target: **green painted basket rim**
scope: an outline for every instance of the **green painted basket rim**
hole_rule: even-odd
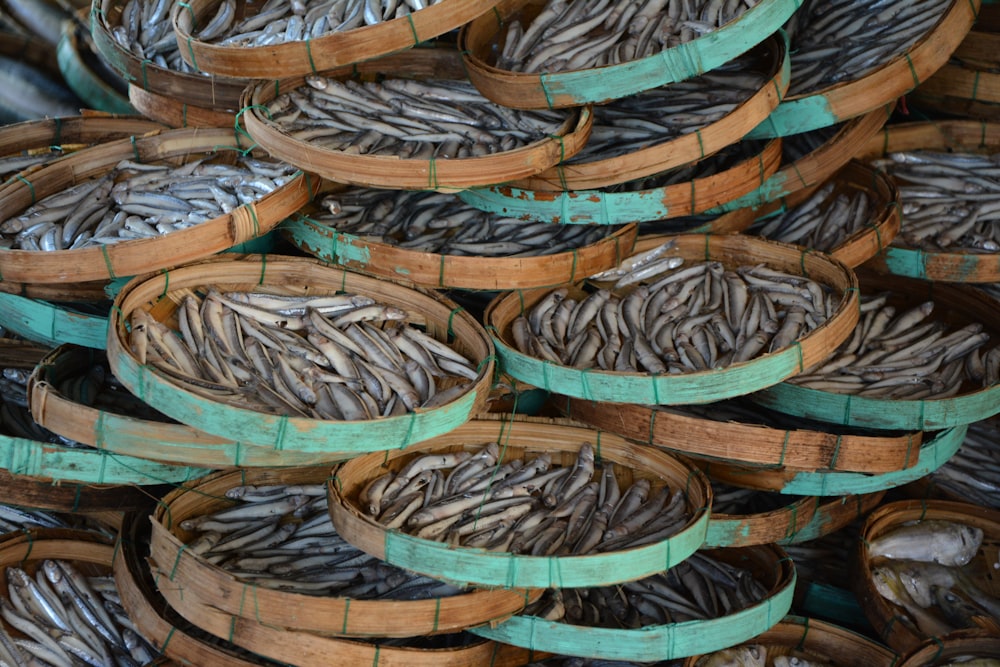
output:
[[[837,393],[799,386],[788,382],[782,382],[759,392],[750,397],[757,403],[791,415],[816,419],[842,425],[880,429],[935,430],[972,423],[1000,413],[1000,384],[949,398],[918,400],[891,400]]]
[[[516,615],[498,625],[469,628],[469,632],[485,638],[534,650],[614,660],[644,661],[674,659],[718,650],[743,642],[764,632],[782,620],[791,608],[797,576],[793,567],[786,581],[779,581],[780,588],[759,603],[728,615],[713,619],[649,626],[634,630],[585,627],[544,620],[538,617]]]
[[[922,76],[930,77],[941,66],[971,27],[979,10],[981,0],[952,0],[952,4],[942,12],[940,19],[905,52],[897,55],[877,69],[855,80],[835,84],[811,93],[791,96],[781,102],[776,110],[762,123],[748,134],[748,138],[762,138],[791,135],[833,125],[877,108],[907,93],[920,85]],[[931,38],[940,36],[945,28],[956,31],[952,40],[943,44],[937,43]]]
[[[64,25],[61,38],[57,46],[56,54],[60,70],[67,84],[82,101],[98,110],[120,114],[137,114],[136,110],[130,103],[127,96],[117,91],[108,83],[102,79],[86,65],[78,48],[79,42],[75,34],[76,24],[68,20]]]
[[[963,443],[968,426],[964,424],[951,427],[940,432],[937,436],[922,446],[919,460],[916,466],[904,470],[880,474],[866,474],[846,472],[799,472],[786,480],[778,491],[785,494],[827,496],[858,495],[872,493],[898,487],[921,478],[943,465],[958,449]],[[734,474],[742,472],[752,475],[756,471],[744,469]],[[708,470],[711,471],[712,464],[708,464]]]
[[[498,75],[528,81],[536,78],[540,89],[528,100],[521,98],[499,99],[497,91],[484,86],[483,93],[496,99],[499,103],[520,108],[552,108],[602,102],[631,95],[655,87],[684,80],[709,71],[735,58],[766,39],[780,28],[802,4],[804,0],[762,0],[741,15],[715,30],[688,42],[640,59],[619,64],[565,72],[543,73],[517,73],[495,68],[470,55],[467,40],[470,23],[463,27],[459,36],[459,47],[463,52],[463,59],[469,69],[477,70],[469,78],[479,87],[478,78],[486,80]],[[503,18],[495,11],[492,18],[502,25]],[[492,20],[489,13],[480,16],[476,21]]]
[[[178,466],[122,455],[100,450],[68,447],[22,438],[0,435],[0,468],[13,475],[89,484],[116,485],[151,485],[184,483],[210,473],[210,469]]]
[[[780,168],[780,145],[769,141],[758,154],[740,162],[726,170],[710,176],[690,181],[691,200],[687,210],[671,209],[665,202],[668,191],[678,186],[674,185],[631,192],[605,192],[601,190],[552,191],[527,190],[506,185],[467,189],[456,193],[464,202],[481,210],[523,219],[564,224],[590,224],[617,225],[635,222],[650,222],[720,210],[720,206],[710,207],[700,212],[696,204],[697,184],[743,168],[756,160],[758,166],[759,180],[758,189]]]
[[[25,297],[13,294],[0,292],[0,318],[5,328],[15,332],[27,339],[49,345],[59,345],[63,343],[70,343],[97,349],[104,349],[107,337],[108,318],[75,312],[70,309],[42,300]]]
[[[884,495],[885,491],[878,491],[870,494],[854,495],[846,495],[838,497],[830,497],[823,499],[808,524],[804,526],[791,537],[778,541],[778,545],[789,544],[795,544],[808,541],[822,537],[843,527],[841,524],[846,525],[861,518],[879,503]],[[845,514],[843,520],[832,516],[839,507],[845,505],[850,502],[854,503],[855,509],[853,516],[849,513]]]
[[[820,508],[821,499],[814,496],[805,496],[781,507],[769,511],[744,514],[731,514],[711,513],[704,548],[715,548],[739,546],[751,546],[776,542],[766,532],[768,527],[767,523],[786,522],[787,528],[783,542],[795,542],[801,530],[812,523],[813,519]],[[764,523],[763,534],[755,536],[754,523],[749,522]],[[798,527],[801,521],[803,526]]]
[[[248,409],[232,407],[206,399],[184,389],[157,373],[152,366],[140,364],[118,338],[118,331],[125,332],[121,304],[145,281],[161,281],[165,294],[168,287],[182,284],[179,277],[187,275],[197,279],[198,267],[208,261],[233,262],[234,274],[224,280],[239,282],[240,271],[254,272],[249,267],[258,267],[250,282],[265,283],[268,268],[275,267],[271,275],[279,275],[283,265],[296,270],[294,263],[337,274],[343,287],[350,281],[359,282],[376,281],[399,290],[421,293],[422,297],[439,301],[443,307],[451,307],[452,316],[465,320],[470,327],[478,331],[481,327],[465,310],[453,304],[444,297],[418,288],[407,287],[323,264],[316,259],[265,255],[232,259],[221,256],[134,278],[117,295],[109,318],[108,337],[108,360],[114,374],[134,395],[181,422],[226,439],[274,449],[321,453],[331,451],[363,453],[404,447],[449,431],[468,420],[477,410],[492,377],[494,354],[489,336],[480,336],[488,354],[480,363],[479,376],[464,394],[444,406],[411,412],[405,415],[352,422],[302,418],[268,414]]]

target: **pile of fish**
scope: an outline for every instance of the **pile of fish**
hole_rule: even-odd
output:
[[[387,0],[380,2],[365,0],[267,0],[257,12],[236,19],[237,0],[222,0],[213,16],[192,34],[196,39],[224,46],[241,47],[264,47],[289,42],[315,39],[333,32],[342,32],[403,17],[422,8],[436,4],[442,0]]]
[[[875,206],[863,189],[850,187],[836,188],[832,179],[819,188],[806,200],[790,210],[778,214],[751,229],[751,233],[773,240],[801,245],[824,252],[831,252],[852,234],[871,225]]]
[[[902,204],[901,228],[895,244],[937,252],[995,253],[1000,251],[1000,183],[1000,155],[919,150],[908,152],[895,152],[873,163],[889,172],[897,184]]]
[[[23,368],[6,367],[2,369],[2,377],[0,377],[0,430],[7,436],[77,448],[90,448],[88,446],[50,431],[37,423],[32,416],[28,407],[27,384],[31,371]]]
[[[556,254],[588,246],[614,233],[619,227],[604,225],[557,225],[500,216],[471,207],[454,195],[429,191],[399,191],[370,188],[352,188],[340,194],[325,196],[320,203],[324,210],[309,216],[310,221],[329,226],[341,232],[415,251],[457,256],[520,257]]]
[[[497,443],[488,443],[478,450],[416,456],[397,472],[390,471],[369,481],[357,498],[360,508],[388,529],[398,529],[421,538],[464,546],[536,556],[577,555],[618,550],[661,541],[680,530],[690,518],[684,492],[666,485],[655,491],[647,478],[640,478],[622,491],[610,461],[595,478],[595,458],[592,444],[582,443],[574,466],[553,465],[550,454],[508,459],[500,465]]]
[[[969,425],[964,441],[958,451],[928,477],[936,489],[940,488],[957,498],[986,507],[1000,509],[1000,449],[997,445],[1000,441],[1000,430],[994,421],[980,421]]]
[[[545,110],[525,111],[506,108],[489,101],[468,81],[441,79],[424,80],[388,78],[380,82],[368,81],[360,83],[349,79],[344,81],[312,74],[304,85],[277,96],[266,105],[267,121],[292,138],[325,148],[352,154],[389,155],[413,159],[429,159],[477,157],[514,149],[557,133],[572,113]]]
[[[66,519],[53,512],[28,508],[23,508],[11,505],[0,503],[0,534],[23,531],[41,528],[69,528],[73,527]]]
[[[839,300],[828,289],[813,280],[760,265],[744,265],[732,270],[717,261],[702,261],[680,269],[683,258],[652,254],[646,256],[630,271],[619,277],[611,289],[601,288],[577,299],[569,296],[567,287],[554,290],[511,323],[513,340],[518,351],[561,365],[627,372],[682,373],[721,368],[782,349],[824,323],[835,312]]]
[[[328,514],[325,484],[236,485],[225,492],[227,498],[237,501],[235,505],[214,512],[185,519],[180,527],[195,533],[185,549],[241,579],[260,586],[310,595],[346,597],[354,599],[412,600],[451,596],[461,593],[462,589],[398,568],[365,553],[347,543],[336,531]]]
[[[753,59],[746,57],[734,60],[719,68],[697,77],[615,100],[593,107],[593,123],[590,137],[582,150],[568,160],[566,164],[575,164],[621,156],[700,130],[724,117],[759,90],[767,79],[764,73],[755,70]]]
[[[699,551],[671,568],[646,578],[611,586],[577,589],[572,588],[550,589],[536,602],[526,608],[523,614],[575,625],[595,627],[632,629],[697,620],[718,618],[749,607],[767,597],[769,591],[747,569],[732,565],[705,552]]]
[[[418,407],[428,408],[444,404],[464,393],[479,375],[475,363],[407,321],[407,312],[359,294],[285,296],[255,292],[219,292],[213,288],[201,299],[187,294],[176,311],[179,330],[171,329],[140,308],[131,314],[130,344],[140,363],[149,363],[188,390],[231,405],[269,413],[328,420],[359,420],[404,414]]]
[[[873,583],[878,593],[906,613],[906,618],[921,634],[940,637],[956,629],[984,627],[1000,633],[1000,601],[979,586],[968,567],[982,544],[985,535],[980,528],[966,524],[938,519],[928,519],[901,525],[871,540],[869,544]]]
[[[730,647],[701,656],[695,664],[695,667],[766,667],[768,655],[766,646],[759,644],[750,644]],[[780,666],[786,667],[787,663]]]
[[[54,665],[65,666],[81,664],[97,666],[148,664],[156,658],[157,652],[138,632],[122,608],[116,585],[112,577],[87,577],[68,560],[42,560],[34,577],[22,568],[10,566],[6,568],[7,591],[5,597],[0,596],[0,614],[9,625],[24,635],[15,637],[4,627],[0,627],[0,660],[9,665]]]
[[[138,58],[169,70],[188,73],[200,73],[182,59],[170,14],[170,10],[173,4],[170,0],[128,0],[124,3],[119,24],[109,26],[111,36],[126,50],[131,52]],[[101,20],[108,20],[105,14]]]
[[[712,511],[713,515],[744,515],[768,513],[788,506],[799,501],[802,497],[755,489],[739,487],[712,479],[711,484],[713,491]]]
[[[210,161],[207,157],[182,164],[152,163],[144,164],[124,159],[102,177],[85,180],[62,191],[44,197],[18,215],[0,222],[0,247],[36,251],[54,251],[106,245],[129,240],[153,238],[212,220],[241,206],[257,200],[291,180],[297,170],[284,163],[240,156],[234,165]]]
[[[105,358],[101,358],[85,368],[80,368],[78,372],[69,374],[56,384],[55,388],[63,397],[80,405],[137,419],[165,422],[172,420],[145,402],[133,395],[113,374]]]
[[[564,0],[549,0],[538,15],[525,25],[517,18],[510,21],[503,39],[503,47],[495,65],[500,69],[522,72],[547,72],[570,71],[617,64],[646,57],[709,33],[737,18],[756,3],[752,0],[695,0],[688,2],[668,2],[664,0],[598,0],[594,2],[568,2]]]
[[[787,25],[793,53],[791,79],[788,95],[801,95],[821,90],[833,85],[857,80],[904,54],[934,28],[952,4],[951,0],[913,0],[909,2],[871,2],[864,0],[808,0],[793,16]]]
[[[968,382],[987,387],[1000,382],[1000,347],[984,348],[990,337],[979,322],[959,327],[948,324],[944,319],[930,317],[936,305],[931,300],[898,312],[895,306],[887,303],[888,294],[861,297],[861,317],[852,335],[829,357],[818,365],[788,380],[797,385],[830,392],[888,399],[911,400],[945,398],[957,395]]]

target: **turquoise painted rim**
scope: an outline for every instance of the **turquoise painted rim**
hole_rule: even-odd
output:
[[[7,293],[0,293],[0,320],[4,327],[29,340],[52,346],[57,346],[64,343],[70,343],[96,349],[105,349],[107,338],[108,318],[85,314],[61,307],[50,302]]]
[[[741,643],[766,631],[781,621],[791,608],[796,579],[794,572],[785,585],[760,603],[720,618],[644,627],[637,630],[608,629],[569,625],[530,616],[516,615],[494,627],[482,626],[471,628],[469,632],[485,638],[533,650],[594,658],[643,662],[675,659],[714,651]]]

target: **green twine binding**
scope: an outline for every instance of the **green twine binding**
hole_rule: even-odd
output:
[[[275,448],[274,446],[275,451],[284,451],[284,445],[285,435],[289,420],[288,415],[280,415],[278,423],[278,430],[276,435]]]
[[[169,279],[170,274],[169,270],[165,270],[161,273],[164,279],[164,286],[163,290],[157,299],[162,299],[166,297],[169,291]]]
[[[648,444],[654,444],[655,426],[655,422],[657,417],[658,411],[655,409],[650,409],[649,430],[648,441],[647,439]]]
[[[261,268],[258,280],[258,285],[263,285],[265,277],[266,272],[267,258],[267,254],[262,254],[260,257],[260,262]]]
[[[108,276],[112,281],[118,277],[114,271],[111,259],[109,255],[109,244],[105,244],[101,243],[101,251],[107,270]]]
[[[791,435],[791,431],[786,429],[781,450],[777,464],[778,467],[782,467],[784,463],[787,452],[788,445],[790,441]]]
[[[304,42],[307,56],[311,72],[316,75],[317,69],[311,51],[311,35],[306,35]]]
[[[70,512],[76,512],[80,506],[81,503],[83,490],[81,485],[77,484],[75,487],[75,491],[73,504]]]
[[[807,616],[803,620],[803,631],[801,636],[799,642],[796,647],[796,650],[804,650],[805,644],[806,639],[809,632],[809,626],[810,620]]]
[[[143,162],[139,152],[135,135],[131,135],[129,138],[130,143],[133,150],[134,157],[137,162]]]
[[[348,625],[349,609],[351,601],[351,598],[344,598],[344,609],[342,629],[342,633],[347,636]]]
[[[403,439],[403,442],[400,448],[404,448],[412,443],[412,436],[416,422],[417,412],[410,412],[407,429]]]
[[[912,60],[909,53],[905,53],[905,58],[914,82],[914,87],[919,86],[921,82],[913,64]]]
[[[168,578],[172,583],[173,581],[183,553],[188,546],[186,543],[182,543],[177,553],[173,566],[169,575],[168,574]]]
[[[429,189],[438,189],[438,183],[436,165],[437,167],[435,158],[431,157],[429,160],[428,175],[428,179]]]
[[[107,464],[108,456],[107,452],[101,451],[99,456],[100,464],[98,474],[98,483],[104,483],[105,476]]]
[[[906,455],[904,461],[903,468],[909,468],[913,447],[913,433],[907,434],[907,440]]]
[[[549,89],[547,80],[550,75],[544,72],[539,75],[539,83],[543,93],[548,109],[554,109],[553,102]]]
[[[466,310],[460,306],[451,310],[448,317],[446,335],[447,333],[447,338],[446,342],[449,343],[453,342],[457,337],[454,332],[453,327],[453,321],[456,315]]]
[[[261,234],[261,228],[256,211],[256,202],[252,201],[245,205],[245,207],[249,213],[253,226],[252,238],[258,238]],[[238,238],[236,242],[242,242],[250,239]]]
[[[836,469],[837,460],[838,460],[842,442],[843,435],[837,435],[834,449],[829,466],[832,469]]]
[[[54,142],[58,145],[62,145],[62,140],[61,135],[63,127],[63,121],[61,117],[57,117],[54,119],[55,125],[55,133]]]
[[[140,64],[142,75],[142,86],[144,90],[148,91],[149,89],[147,68],[147,64],[153,62],[147,58],[141,61]]]
[[[192,44],[192,37],[189,35],[186,40],[186,44],[189,52],[190,60],[192,66],[196,71],[200,71],[200,68],[197,64]]]
[[[702,134],[700,128],[694,132],[697,139],[699,148],[700,158],[704,158],[706,154]]]
[[[798,501],[789,505],[791,516],[783,539],[792,539],[798,531],[797,528],[797,519]]]
[[[28,180],[19,174],[14,177],[27,185],[31,194],[31,203],[33,206],[36,202],[36,194],[35,189],[32,183]]]
[[[410,27],[414,42],[414,45],[420,44],[420,39],[411,13],[407,13],[406,18]]]
[[[799,373],[803,372],[805,367],[804,364],[804,358],[801,341],[797,340],[793,342],[793,347],[797,350]]]
[[[438,286],[444,288],[446,287],[445,280],[446,254],[439,254],[439,260]]]

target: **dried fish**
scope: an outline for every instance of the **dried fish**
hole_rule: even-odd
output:
[[[813,193],[808,199],[791,209],[767,218],[751,227],[748,232],[768,239],[805,246],[824,252],[832,251],[854,233],[871,225],[875,206],[863,189],[835,189],[834,181],[829,181]]]
[[[441,79],[416,79],[386,78],[382,82],[342,80],[311,74],[304,85],[279,95],[267,104],[266,122],[291,137],[328,149],[368,155],[395,155],[402,158],[431,159],[476,157],[514,149],[556,133],[574,112],[541,110],[527,111],[504,108],[488,100],[468,81]]]
[[[721,2],[717,0],[695,0],[688,2],[668,2],[664,0],[631,0],[620,2],[601,0],[594,2],[568,2],[564,0],[549,0],[535,18],[525,25],[518,19],[510,21],[503,42],[503,49],[497,58],[496,66],[502,69],[523,72],[552,72],[576,70],[621,63],[642,58],[690,41],[725,25],[739,17],[756,3],[751,1]]]
[[[861,0],[808,0],[793,16],[786,27],[789,33],[793,57],[789,95],[802,95],[824,89],[832,85],[857,80],[906,53],[936,26],[952,3],[948,0],[911,0],[907,2],[868,2]]]
[[[1000,440],[997,425],[990,421],[980,421],[969,425],[965,439],[957,452],[928,477],[934,485],[967,502],[972,502],[985,507],[1000,508],[1000,449],[997,445]]]
[[[26,250],[58,251],[158,236],[193,226],[220,216],[241,205],[253,202],[291,180],[297,170],[288,164],[239,156],[235,165],[211,162],[207,157],[178,166],[165,163],[142,164],[124,159],[103,176],[83,181],[65,190],[44,197],[18,215],[0,222],[0,238],[12,241],[10,248]]]
[[[554,466],[548,454],[498,463],[495,442],[459,459],[446,459],[434,454],[419,455],[397,473],[387,472],[383,477],[392,481],[382,494],[373,494],[374,479],[358,500],[362,509],[388,528],[395,528],[421,538],[527,555],[575,555],[616,550],[665,539],[685,525],[690,516],[682,491],[664,486],[653,494],[648,479],[640,479],[627,489],[620,490],[610,462],[596,472],[593,445],[583,442],[573,466]],[[429,494],[420,492],[422,476],[433,470],[444,476],[444,483]]]
[[[421,191],[399,191],[358,187],[324,197],[320,202],[322,209],[303,218],[310,222],[331,227],[338,231],[416,251],[459,256],[520,257],[556,254],[587,246],[616,232],[619,228],[614,226],[556,225],[500,216],[476,209],[462,202],[456,195]]]

